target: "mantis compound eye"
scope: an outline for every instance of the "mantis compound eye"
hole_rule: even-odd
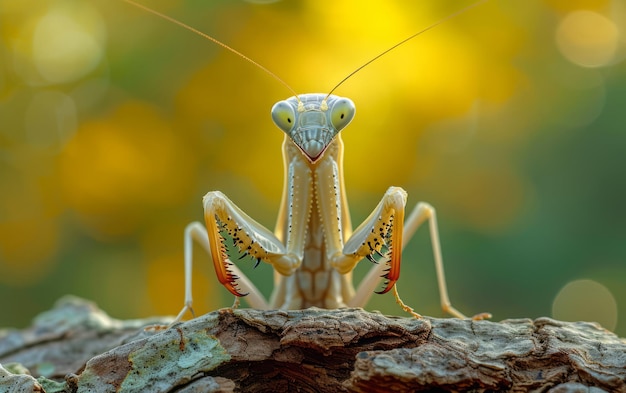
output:
[[[274,105],[271,111],[272,118],[275,124],[283,131],[287,134],[292,129],[295,123],[295,119],[296,115],[293,106],[285,101],[280,101]]]
[[[334,128],[339,131],[349,124],[353,118],[355,114],[355,107],[354,103],[350,100],[345,98],[341,98],[331,104],[333,105],[330,109],[330,120]]]

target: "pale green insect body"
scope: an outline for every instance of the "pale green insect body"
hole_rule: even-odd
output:
[[[210,191],[203,199],[205,225],[195,222],[188,225],[185,232],[185,304],[173,323],[179,321],[192,306],[192,278],[193,240],[197,241],[211,257],[219,282],[235,296],[246,296],[251,307],[263,309],[273,308],[292,309],[311,307],[334,308],[346,306],[363,307],[382,277],[387,280],[379,294],[393,290],[397,301],[405,311],[418,315],[399,298],[395,285],[400,276],[401,254],[409,239],[424,222],[428,223],[434,257],[442,309],[455,317],[465,317],[450,304],[446,288],[435,209],[427,203],[419,201],[405,219],[406,192],[400,187],[389,187],[374,210],[353,232],[348,208],[343,171],[343,142],[339,133],[351,122],[355,114],[355,105],[351,100],[331,94],[341,85],[364,67],[426,31],[486,1],[480,0],[438,21],[392,46],[358,67],[341,81],[327,94],[297,94],[288,84],[263,66],[222,42],[179,21],[130,0],[123,0],[200,35],[258,67],[287,87],[295,96],[279,102],[272,109],[272,119],[285,134],[282,151],[284,163],[284,186],[275,231],[271,231],[253,219],[219,191]],[[225,249],[225,232],[231,236],[238,251],[274,267],[275,288],[269,301],[230,259]],[[364,258],[376,263],[355,291],[352,281],[352,269]],[[391,140],[386,143],[392,149],[399,140]],[[490,314],[477,314],[474,319],[488,318]]]

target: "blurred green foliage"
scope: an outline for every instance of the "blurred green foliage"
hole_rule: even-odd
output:
[[[283,86],[247,62],[182,28],[118,0],[0,0],[0,270],[1,326],[22,326],[66,292],[92,299],[117,318],[178,313],[183,301],[182,233],[187,222],[202,219],[201,197],[209,190],[221,190],[254,218],[273,229],[283,180],[280,131],[272,126],[268,112],[274,102],[290,95]],[[521,2],[492,0],[412,40],[356,74],[335,93],[353,98],[357,105],[357,118],[343,133],[346,149],[345,174],[354,223],[364,219],[390,184],[408,189],[410,206],[422,199],[437,207],[451,302],[468,314],[491,311],[496,319],[553,315],[552,303],[563,286],[577,279],[593,280],[610,293],[608,299],[585,288],[583,299],[576,297],[571,318],[595,318],[621,335],[626,335],[626,119],[623,104],[626,100],[626,6],[619,0],[536,0]],[[462,7],[455,1],[334,2],[302,1],[158,1],[145,3],[232,46],[279,75],[298,92],[326,92],[351,71],[395,43]],[[427,230],[420,230],[405,253],[399,287],[403,299],[423,314],[441,316]],[[196,253],[194,291],[196,312],[204,313],[233,301],[219,284],[205,255]],[[252,271],[250,261],[239,264],[267,295],[272,291],[272,270],[265,264]],[[391,296],[374,296],[366,308],[401,315]],[[368,270],[367,260],[357,268],[357,279]]]

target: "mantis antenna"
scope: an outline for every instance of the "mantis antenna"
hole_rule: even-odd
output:
[[[122,0],[125,2],[184,28],[212,42],[233,53],[262,70],[278,81],[290,91],[296,98],[299,103],[299,107],[303,105],[294,89],[282,79],[274,73],[262,65],[242,53],[211,36],[176,19],[136,2],[132,0]],[[453,18],[454,18],[488,1],[489,0],[480,0],[445,17],[425,28],[413,34],[380,53],[354,70],[331,89],[324,101],[340,86],[354,75],[370,64],[397,48],[416,37]]]
[[[480,0],[443,18],[427,27],[413,34],[385,50],[363,64],[353,71],[332,88],[325,98],[327,98],[340,86],[354,75],[370,64],[382,57],[391,51],[411,40],[416,37],[453,18],[464,13],[469,10],[478,6],[488,1],[489,0]]]
[[[192,27],[182,22],[143,5],[132,0],[122,0],[127,3],[157,16],[182,27],[208,40],[237,55],[265,72],[285,86],[289,91],[293,93],[297,100],[300,102],[298,95],[292,87],[290,86],[283,80],[274,73],[262,65],[248,57],[242,53],[215,38]]]

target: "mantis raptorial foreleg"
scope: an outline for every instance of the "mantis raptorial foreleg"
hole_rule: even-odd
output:
[[[227,231],[232,238],[234,246],[240,251],[260,260],[270,263],[281,275],[291,276],[300,264],[288,265],[292,258],[286,258],[286,249],[274,235],[244,213],[220,192],[211,192],[204,197],[206,229],[198,222],[188,225],[185,231],[185,304],[175,321],[179,321],[187,311],[192,311],[192,268],[193,240],[198,241],[212,259],[219,280],[231,293],[240,296],[245,292],[250,305],[256,308],[266,309],[270,306],[251,281],[228,259],[220,232]],[[399,187],[390,187],[379,204],[365,221],[356,230],[344,246],[340,235],[341,231],[340,221],[326,220],[323,225],[326,238],[326,249],[331,250],[343,249],[343,252],[329,252],[330,265],[320,270],[333,269],[342,276],[350,274],[356,263],[365,258],[375,261],[373,255],[377,254],[382,257],[381,250],[386,249],[385,253],[392,259],[398,259],[396,267],[391,263],[388,273],[384,275],[390,283],[381,293],[387,292],[398,278],[400,250],[394,252],[392,244],[402,244],[402,226],[394,224],[394,219],[402,223],[407,194]],[[333,280],[337,286],[336,290],[328,291],[329,300],[339,305],[349,301],[353,294],[353,290],[344,290],[343,285],[352,285],[349,282]],[[333,209],[325,202],[330,198],[321,198],[319,203],[322,210]],[[284,306],[294,304],[288,297],[279,302]],[[308,288],[298,288],[306,292]],[[286,280],[284,284],[289,285],[290,281]],[[287,292],[294,293],[288,287]],[[339,214],[334,210],[332,214]],[[313,279],[310,284],[317,280]]]
[[[337,259],[345,264],[337,263],[347,273],[351,271],[356,263],[364,258],[371,258],[372,250],[381,251],[382,247],[391,245],[385,238],[394,238],[394,242],[400,242],[403,250],[419,227],[426,221],[428,222],[440,296],[441,305],[443,312],[459,318],[467,317],[452,306],[448,295],[445,277],[435,209],[429,203],[419,202],[405,220],[402,231],[402,238],[394,237],[393,231],[388,237],[384,228],[391,224],[388,217],[402,218],[406,201],[406,192],[400,188],[390,187],[380,202],[367,219],[356,229],[343,248],[343,255]],[[192,256],[193,240],[197,241],[213,260],[213,254],[207,231],[201,223],[195,222],[188,225],[185,232],[185,305],[174,321],[179,322],[187,311],[192,311]],[[345,300],[348,307],[363,307],[386,273],[387,263],[378,263],[372,267],[351,298]],[[230,279],[235,276],[238,284],[237,291],[247,293],[246,300],[251,307],[267,310],[271,306],[249,278],[234,264],[227,261]],[[230,206],[223,211],[241,211],[220,193],[208,193],[211,197],[204,200],[217,197]],[[402,302],[394,288],[394,293],[398,302],[406,311],[419,316]],[[239,217],[239,221],[246,221],[245,227],[261,226],[252,220]],[[483,319],[490,316],[486,313],[474,315],[473,319]],[[215,213],[209,204],[208,217]],[[266,238],[268,230],[263,229]],[[389,249],[386,255],[392,254]],[[273,244],[278,247],[280,243]]]
[[[405,219],[404,226],[403,240],[401,248],[404,249],[419,227],[427,220],[429,225],[429,232],[436,271],[440,298],[440,302],[443,312],[458,318],[465,318],[467,317],[451,305],[448,294],[445,276],[437,221],[435,208],[425,202],[419,202],[414,208],[409,216]],[[372,293],[378,285],[385,268],[381,263],[371,269],[366,276],[361,282],[352,299],[348,304],[350,306],[361,306],[367,303]],[[491,317],[488,313],[481,313],[472,317],[472,319],[483,319]],[[396,294],[397,301],[403,308],[405,307],[402,302]]]
[[[213,262],[218,280],[232,293],[237,296],[248,295],[249,304],[253,307],[263,309],[269,308],[267,302],[259,291],[237,266],[232,263],[227,255],[222,232],[228,233],[235,247],[244,254],[271,264],[277,272],[289,276],[301,264],[299,259],[287,253],[285,246],[278,240],[274,234],[246,214],[219,191],[213,191],[208,193],[203,199],[206,229],[200,223],[196,222],[189,224],[186,229],[184,242],[185,254],[185,303],[183,308],[176,318],[174,322],[178,322],[187,311],[193,311],[192,304],[192,276],[193,240],[198,241],[208,254]]]
[[[212,259],[212,255],[207,230],[200,222],[193,222],[188,224],[184,232],[184,248],[185,282],[185,299],[183,308],[172,323],[173,324],[181,320],[188,311],[194,314],[192,306],[193,301],[192,290],[193,250],[193,242],[196,241],[204,249],[208,256]],[[230,268],[232,274],[238,277],[239,289],[248,294],[246,298],[248,304],[252,307],[260,309],[268,309],[269,305],[261,293],[257,288],[234,263]]]

